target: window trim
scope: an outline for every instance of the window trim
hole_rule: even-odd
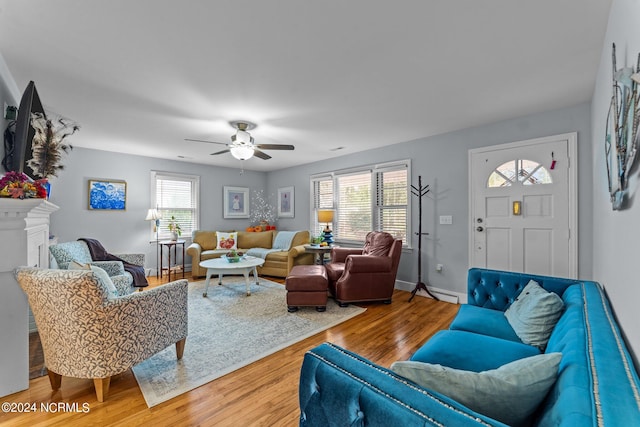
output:
[[[315,182],[327,180],[333,180],[333,201],[330,209],[336,209],[338,200],[337,181],[337,177],[357,174],[365,172],[371,173],[371,199],[372,229],[377,229],[380,222],[380,210],[377,203],[378,199],[377,174],[380,173],[406,169],[407,173],[407,194],[406,217],[406,241],[403,241],[403,248],[408,249],[412,248],[411,244],[413,232],[412,231],[412,215],[411,172],[411,159],[403,159],[394,161],[364,165],[327,172],[310,175],[310,221],[312,233],[316,232],[324,225],[318,224],[315,203],[316,196],[315,191]],[[362,245],[364,241],[348,240],[338,238],[334,235],[336,243],[347,245]],[[329,207],[323,207],[320,209],[329,209]],[[334,220],[335,225],[339,220]]]
[[[195,216],[193,224],[193,229],[195,230],[199,229],[200,217],[200,176],[196,175],[172,172],[158,171],[151,170],[150,175],[150,207],[158,209],[156,188],[158,179],[167,179],[169,180],[173,178],[177,180],[190,181],[192,184],[191,192],[195,207],[194,210]],[[154,231],[155,221],[150,221],[150,242],[156,242],[156,232]],[[163,240],[171,238],[168,234],[163,234],[158,229],[157,240]],[[182,240],[191,239],[191,235],[184,235],[180,236]]]

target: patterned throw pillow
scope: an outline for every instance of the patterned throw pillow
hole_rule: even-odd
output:
[[[226,233],[216,231],[217,240],[217,244],[216,249],[229,250],[233,249],[237,249],[238,232],[230,232]]]

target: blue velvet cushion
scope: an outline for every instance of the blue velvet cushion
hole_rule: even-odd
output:
[[[546,347],[547,343],[556,324],[563,312],[564,304],[561,298],[555,293],[547,291],[540,287],[536,281],[531,280],[505,312],[504,315],[522,342],[539,347],[542,351]]]
[[[434,390],[454,399],[473,410],[491,417],[509,425],[522,425],[543,400],[556,379],[562,353],[551,353],[534,356],[509,363],[497,369],[480,372],[472,372],[454,369],[439,365],[408,361],[396,362],[390,367],[394,372],[428,389]]]
[[[411,357],[410,361],[415,361],[441,365],[457,369],[478,372],[494,369],[516,360],[540,354],[539,349],[525,344],[465,331],[444,330],[437,333],[430,339]]]
[[[475,306],[476,305],[462,304],[457,314],[450,326],[450,330],[461,330],[517,342],[522,342],[511,326],[505,316],[503,311]]]

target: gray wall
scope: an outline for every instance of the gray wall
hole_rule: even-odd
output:
[[[639,195],[639,184],[638,175],[640,159],[636,159],[636,165],[629,184],[629,193],[631,200],[629,208],[621,211],[613,211],[609,199],[604,152],[604,141],[606,117],[612,92],[611,87],[611,50],[612,42],[616,44],[618,67],[635,67],[640,47],[640,27],[637,20],[640,15],[640,2],[636,0],[614,0],[611,9],[592,105],[591,121],[592,125],[593,175],[592,179],[594,224],[593,229],[593,278],[604,286],[628,341],[634,352],[637,366],[640,355],[640,323],[637,319],[638,303],[640,299],[640,287],[638,283],[638,266],[640,243],[640,204],[637,199]]]
[[[263,172],[246,171],[240,176],[239,169],[216,167],[87,149],[75,148],[64,160],[65,168],[58,178],[53,178],[50,201],[62,208],[51,216],[51,232],[57,236],[60,242],[74,240],[80,237],[90,237],[98,239],[111,253],[132,252],[147,253],[148,267],[155,268],[156,248],[150,241],[153,237],[151,222],[144,219],[150,206],[150,174],[151,170],[200,175],[200,229],[245,229],[249,220],[232,220],[223,218],[223,185],[248,187],[252,190],[264,190],[265,176]],[[97,211],[88,209],[88,179],[102,179],[123,180],[127,182],[127,202],[126,211]],[[73,138],[81,138],[81,129]]]
[[[308,228],[310,219],[309,176],[321,172],[408,158],[412,158],[412,183],[417,185],[418,176],[422,176],[423,185],[429,184],[431,191],[423,202],[423,231],[431,234],[423,240],[423,278],[429,285],[459,293],[466,294],[466,272],[468,268],[468,150],[475,148],[577,131],[578,136],[579,196],[579,243],[581,248],[587,248],[579,252],[579,277],[591,277],[592,254],[590,249],[592,242],[591,230],[592,218],[591,212],[592,194],[590,184],[592,172],[591,152],[590,105],[584,104],[573,107],[542,113],[394,145],[379,149],[342,156],[334,159],[269,173],[268,178],[269,191],[274,191],[279,187],[294,184],[296,192],[295,218],[287,220],[287,228]],[[417,239],[413,236],[413,251],[405,251],[402,255],[398,279],[414,283],[417,279]],[[417,199],[413,199],[412,223],[416,232],[418,223]],[[453,215],[453,225],[439,225],[439,215]],[[439,262],[445,266],[442,273],[435,272],[435,267]]]

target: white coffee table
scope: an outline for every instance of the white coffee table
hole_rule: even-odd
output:
[[[203,297],[207,297],[208,288],[210,283],[210,279],[213,274],[218,274],[218,285],[222,285],[222,277],[226,274],[236,274],[240,273],[244,275],[246,286],[246,292],[247,296],[251,296],[251,292],[249,279],[249,275],[252,271],[256,285],[259,285],[257,271],[257,267],[263,265],[265,261],[261,258],[249,256],[245,256],[238,262],[229,262],[224,258],[211,259],[200,262],[200,266],[207,269],[204,294],[203,292]]]

